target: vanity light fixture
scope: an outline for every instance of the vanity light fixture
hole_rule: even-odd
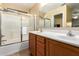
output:
[[[78,16],[73,16],[73,19],[78,19]]]

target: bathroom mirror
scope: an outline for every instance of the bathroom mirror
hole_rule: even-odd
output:
[[[44,22],[44,27],[47,28],[54,28],[67,27],[79,27],[79,6],[78,8],[79,4],[79,3],[67,3],[57,8],[55,8],[45,14],[45,17],[49,19],[50,20],[45,19]]]
[[[54,14],[53,19],[49,19],[48,21],[48,19],[44,19],[43,24],[44,22],[43,26],[44,24],[44,28],[51,28],[58,27],[56,28],[64,27],[63,24],[63,14],[62,13],[60,14],[55,15]],[[79,27],[79,14],[78,16],[74,15],[74,17],[73,15],[71,19],[66,21],[66,27]]]
[[[47,14],[46,12],[44,16],[42,16],[43,23],[41,20],[43,26],[41,27],[46,28],[52,28],[50,29],[55,28],[64,28],[62,27],[67,28],[69,27],[70,28],[74,27],[78,28],[79,26],[79,3],[65,3],[65,4],[56,8],[52,9],[52,10],[47,12]],[[41,24],[40,23],[40,25],[41,25]]]
[[[62,27],[62,20],[63,14],[62,13],[60,14],[54,15],[54,27]]]

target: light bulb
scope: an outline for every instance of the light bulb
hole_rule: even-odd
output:
[[[75,19],[76,19],[79,17],[77,16],[72,17]]]

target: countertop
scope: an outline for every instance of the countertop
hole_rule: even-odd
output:
[[[79,47],[79,36],[75,35],[77,36],[71,36],[73,37],[68,36],[65,34],[58,33],[54,32],[45,32],[33,31],[28,32],[31,33],[42,36],[55,40],[61,42],[69,44],[74,46]]]

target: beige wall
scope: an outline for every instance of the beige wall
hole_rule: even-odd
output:
[[[67,11],[66,17],[67,15],[67,21],[66,25],[67,27],[71,27],[72,25],[72,8],[69,6],[67,6],[67,10],[66,13]]]
[[[70,15],[71,17],[71,13],[69,14],[68,12],[72,12],[68,9],[71,9],[66,5],[62,6],[61,6],[57,8],[52,10],[52,11],[47,12],[45,16],[46,17],[51,19],[51,17],[55,15],[60,14],[62,13],[63,15],[62,23],[63,25],[61,26],[66,27],[67,25],[67,20],[70,20],[71,19]]]

